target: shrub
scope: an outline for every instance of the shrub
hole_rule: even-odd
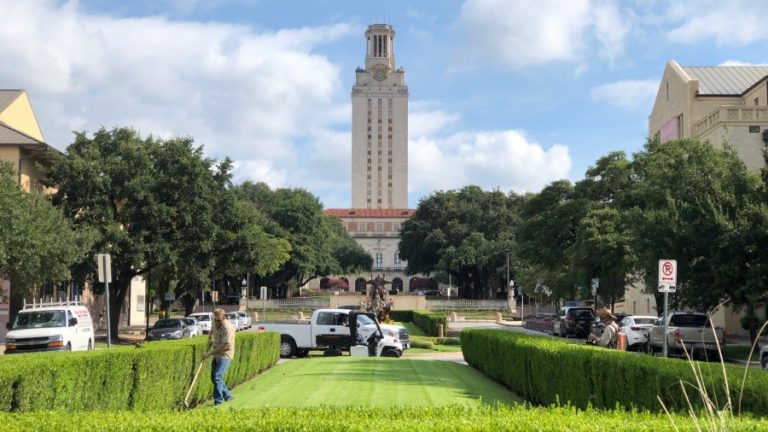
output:
[[[391,319],[395,321],[402,322],[413,322],[413,310],[391,310],[389,315]]]
[[[520,405],[513,407],[500,406],[476,409],[452,406],[440,408],[400,408],[387,411],[377,407],[342,408],[338,407],[241,409],[203,409],[181,412],[97,412],[86,413],[48,412],[16,414],[0,413],[0,422],[6,430],[21,431],[56,432],[64,430],[81,431],[118,431],[177,432],[222,430],[233,431],[257,431],[264,432],[302,430],[307,431],[371,431],[384,430],[394,432],[461,431],[474,431],[478,432],[512,430],[599,432],[630,432],[671,430],[696,431],[696,426],[688,416],[672,414],[669,418],[663,415],[644,412],[581,410],[570,407],[539,408]],[[743,417],[725,420],[727,430],[735,432],[749,432],[768,429],[768,420]]]
[[[456,337],[443,337],[441,338],[435,338],[435,342],[434,343],[438,345],[450,345],[457,346],[461,345],[461,341],[460,338]]]
[[[410,339],[410,348],[434,349],[434,344],[429,340],[425,338],[415,337]]]
[[[744,368],[714,363],[687,362],[676,359],[661,358],[570,343],[561,340],[527,336],[506,331],[469,329],[462,332],[461,341],[465,360],[471,365],[493,379],[506,385],[513,391],[534,404],[547,405],[560,401],[584,408],[590,405],[597,408],[636,407],[657,411],[662,409],[657,396],[670,408],[683,411],[688,406],[679,381],[696,385],[692,366],[701,368],[709,396],[723,406],[726,402],[724,369],[727,376],[734,412],[739,412],[739,395],[745,373]],[[761,415],[768,415],[768,374],[758,370],[748,370],[746,374],[741,411]],[[702,408],[697,389],[687,385],[686,390],[697,408]]]
[[[87,352],[24,354],[0,357],[0,411],[71,410],[124,410],[169,409],[180,408],[207,342],[205,337],[184,340],[144,343],[136,347],[123,347]],[[237,333],[236,354],[226,376],[227,384],[231,386],[248,379],[274,364],[279,357],[279,335],[275,333]],[[193,404],[211,397],[212,387],[207,373],[201,372],[196,389],[189,398]],[[203,368],[210,371],[210,359]]]
[[[441,314],[428,311],[416,310],[417,311],[412,311],[414,324],[421,328],[428,336],[438,336],[438,326],[442,324],[444,331],[447,331],[447,319]]]

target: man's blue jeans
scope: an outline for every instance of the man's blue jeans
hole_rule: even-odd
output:
[[[224,382],[224,376],[232,360],[223,358],[213,357],[211,372],[211,380],[214,387],[213,394],[214,404],[218,405],[232,397],[231,393]]]

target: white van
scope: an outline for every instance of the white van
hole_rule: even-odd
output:
[[[94,331],[91,317],[86,307],[78,302],[52,302],[27,305],[18,313],[13,323],[9,325],[9,331],[6,336],[5,354],[32,352],[82,350],[92,350],[94,346]]]

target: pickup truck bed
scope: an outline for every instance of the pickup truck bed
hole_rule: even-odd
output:
[[[664,320],[667,320],[667,337],[668,353],[672,355],[683,355],[686,351],[690,356],[714,360],[720,359],[718,345],[722,346],[724,342],[722,329],[718,328],[713,329],[710,320],[706,314],[699,312],[672,312],[660,318],[649,332],[648,350],[652,352],[663,352]]]

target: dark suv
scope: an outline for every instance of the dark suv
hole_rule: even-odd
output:
[[[579,338],[583,338],[587,336],[590,331],[591,326],[595,318],[595,313],[593,309],[588,307],[567,307],[559,311],[557,320],[554,325],[554,332],[562,337],[573,336]]]

